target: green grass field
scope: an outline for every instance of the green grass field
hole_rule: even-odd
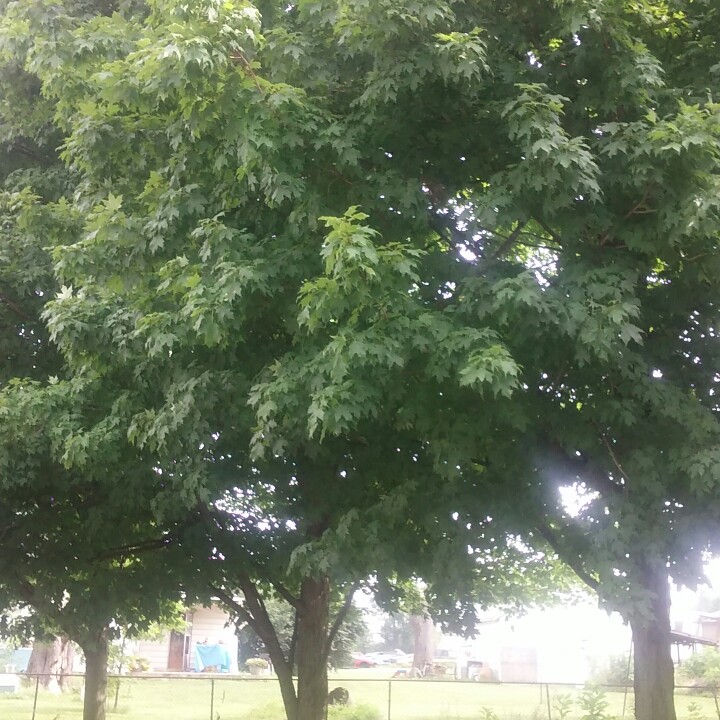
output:
[[[350,691],[352,707],[334,716],[336,720],[422,720],[543,720],[549,718],[546,691],[538,686],[396,680],[390,686],[387,678],[379,678],[376,672],[344,670],[331,678],[330,687],[342,685]],[[113,710],[114,694],[109,699],[110,718],[116,716],[118,720],[282,720],[283,716],[277,684],[274,679],[215,679],[214,692],[208,676],[166,679],[134,677],[121,679],[117,710]],[[83,712],[79,691],[59,696],[41,692],[38,696],[35,720],[80,720]],[[35,687],[27,687],[18,696],[0,695],[0,720],[32,720]],[[713,699],[679,694],[677,700],[679,719],[688,720],[688,704],[695,702],[708,720],[717,717]],[[576,702],[581,688],[550,686],[551,720],[559,717],[555,709],[559,695],[571,695],[575,702],[567,720],[575,720],[584,714]],[[608,692],[605,698],[609,701],[608,716],[621,717],[623,692]],[[632,716],[630,696],[626,716]]]

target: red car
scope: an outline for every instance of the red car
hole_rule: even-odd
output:
[[[352,653],[352,659],[353,667],[358,668],[367,668],[376,666],[377,662],[372,658],[364,654],[360,653]]]

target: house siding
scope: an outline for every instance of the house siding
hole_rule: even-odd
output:
[[[187,612],[186,619],[188,624],[185,634],[185,646],[186,650],[184,666],[186,671],[193,671],[195,667],[195,643],[207,641],[212,644],[222,641],[227,648],[231,661],[231,672],[238,672],[237,663],[238,641],[233,623],[226,627],[231,618],[220,606],[214,605],[208,608],[204,607],[193,608]],[[139,641],[136,645],[136,655],[146,658],[149,662],[151,672],[164,672],[168,670],[170,632],[166,632],[160,641]]]
[[[197,643],[206,641],[211,644],[222,642],[226,646],[231,659],[231,672],[237,672],[237,661],[238,641],[233,623],[225,627],[230,620],[230,616],[220,607],[215,605],[209,608],[202,607],[194,609],[191,613],[192,618],[189,633],[190,637],[189,648],[189,655],[186,666],[190,670],[194,670],[195,666],[194,648]]]
[[[139,641],[137,644],[137,649],[135,654],[148,660],[150,667],[150,671],[157,672],[163,672],[167,670],[168,662],[169,641],[170,633],[168,632],[164,634],[162,641]]]

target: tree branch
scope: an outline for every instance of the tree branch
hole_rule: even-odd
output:
[[[352,606],[353,597],[360,585],[359,581],[352,584],[347,593],[342,606],[338,612],[333,622],[325,642],[325,658],[329,655],[333,643],[342,624],[345,620]]]
[[[253,630],[263,642],[279,676],[280,668],[284,668],[283,672],[291,675],[292,667],[281,646],[276,630],[271,621],[261,597],[255,585],[246,573],[241,573],[239,579],[239,585],[248,606],[247,608],[240,604],[228,593],[219,587],[210,584],[211,588],[223,602],[238,613],[239,617],[247,621]]]
[[[562,241],[560,237],[543,221],[536,217],[535,220],[542,228],[557,244],[562,246]]]
[[[38,318],[33,317],[24,311],[24,309],[15,301],[9,298],[3,290],[0,294],[0,302],[4,303],[11,310],[19,317],[27,322],[36,323],[38,322]]]
[[[268,576],[265,576],[267,580],[284,600],[297,610],[300,609],[301,605],[300,600],[295,596],[280,582],[276,579]]]
[[[517,226],[504,241],[496,251],[492,254],[491,258],[492,260],[501,259],[511,248],[519,236],[526,225],[528,221],[518,222]]]
[[[538,520],[536,524],[536,528],[538,533],[548,544],[559,557],[570,567],[580,580],[593,590],[597,591],[599,587],[599,581],[587,572],[583,566],[581,557],[566,553],[559,538],[555,536],[550,526]]]
[[[625,214],[624,219],[628,219],[635,214],[647,214],[656,212],[656,210],[648,209],[646,204],[650,194],[651,186],[649,183],[645,188],[643,195],[639,201]]]
[[[198,502],[197,507],[202,519],[204,519],[209,529],[213,528],[227,537],[232,536],[228,531],[226,524],[226,520],[233,518],[230,514],[216,508],[210,508],[204,503]],[[254,561],[245,555],[245,562],[254,568],[258,575],[271,584],[279,595],[287,602],[296,609],[300,609],[300,602],[280,580],[268,574],[258,562]]]
[[[176,539],[174,535],[169,534],[165,536],[119,547],[113,548],[92,557],[93,561],[104,560],[110,560],[130,554],[134,554],[161,549],[168,546]]]
[[[209,587],[214,594],[226,605],[230,608],[260,636],[257,627],[255,619],[248,610],[222,589],[215,585],[209,583]]]
[[[296,608],[293,615],[293,629],[288,654],[288,662],[291,672],[293,672],[295,667],[295,657],[297,644],[298,628],[299,614]]]

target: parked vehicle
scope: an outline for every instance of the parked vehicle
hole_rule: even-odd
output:
[[[368,655],[361,653],[351,653],[352,662],[352,666],[356,668],[364,668],[375,667],[378,663],[376,660]]]
[[[377,664],[388,664],[392,665],[410,663],[412,662],[412,655],[405,653],[400,650],[395,650],[391,651],[379,651],[366,654],[375,660]]]

